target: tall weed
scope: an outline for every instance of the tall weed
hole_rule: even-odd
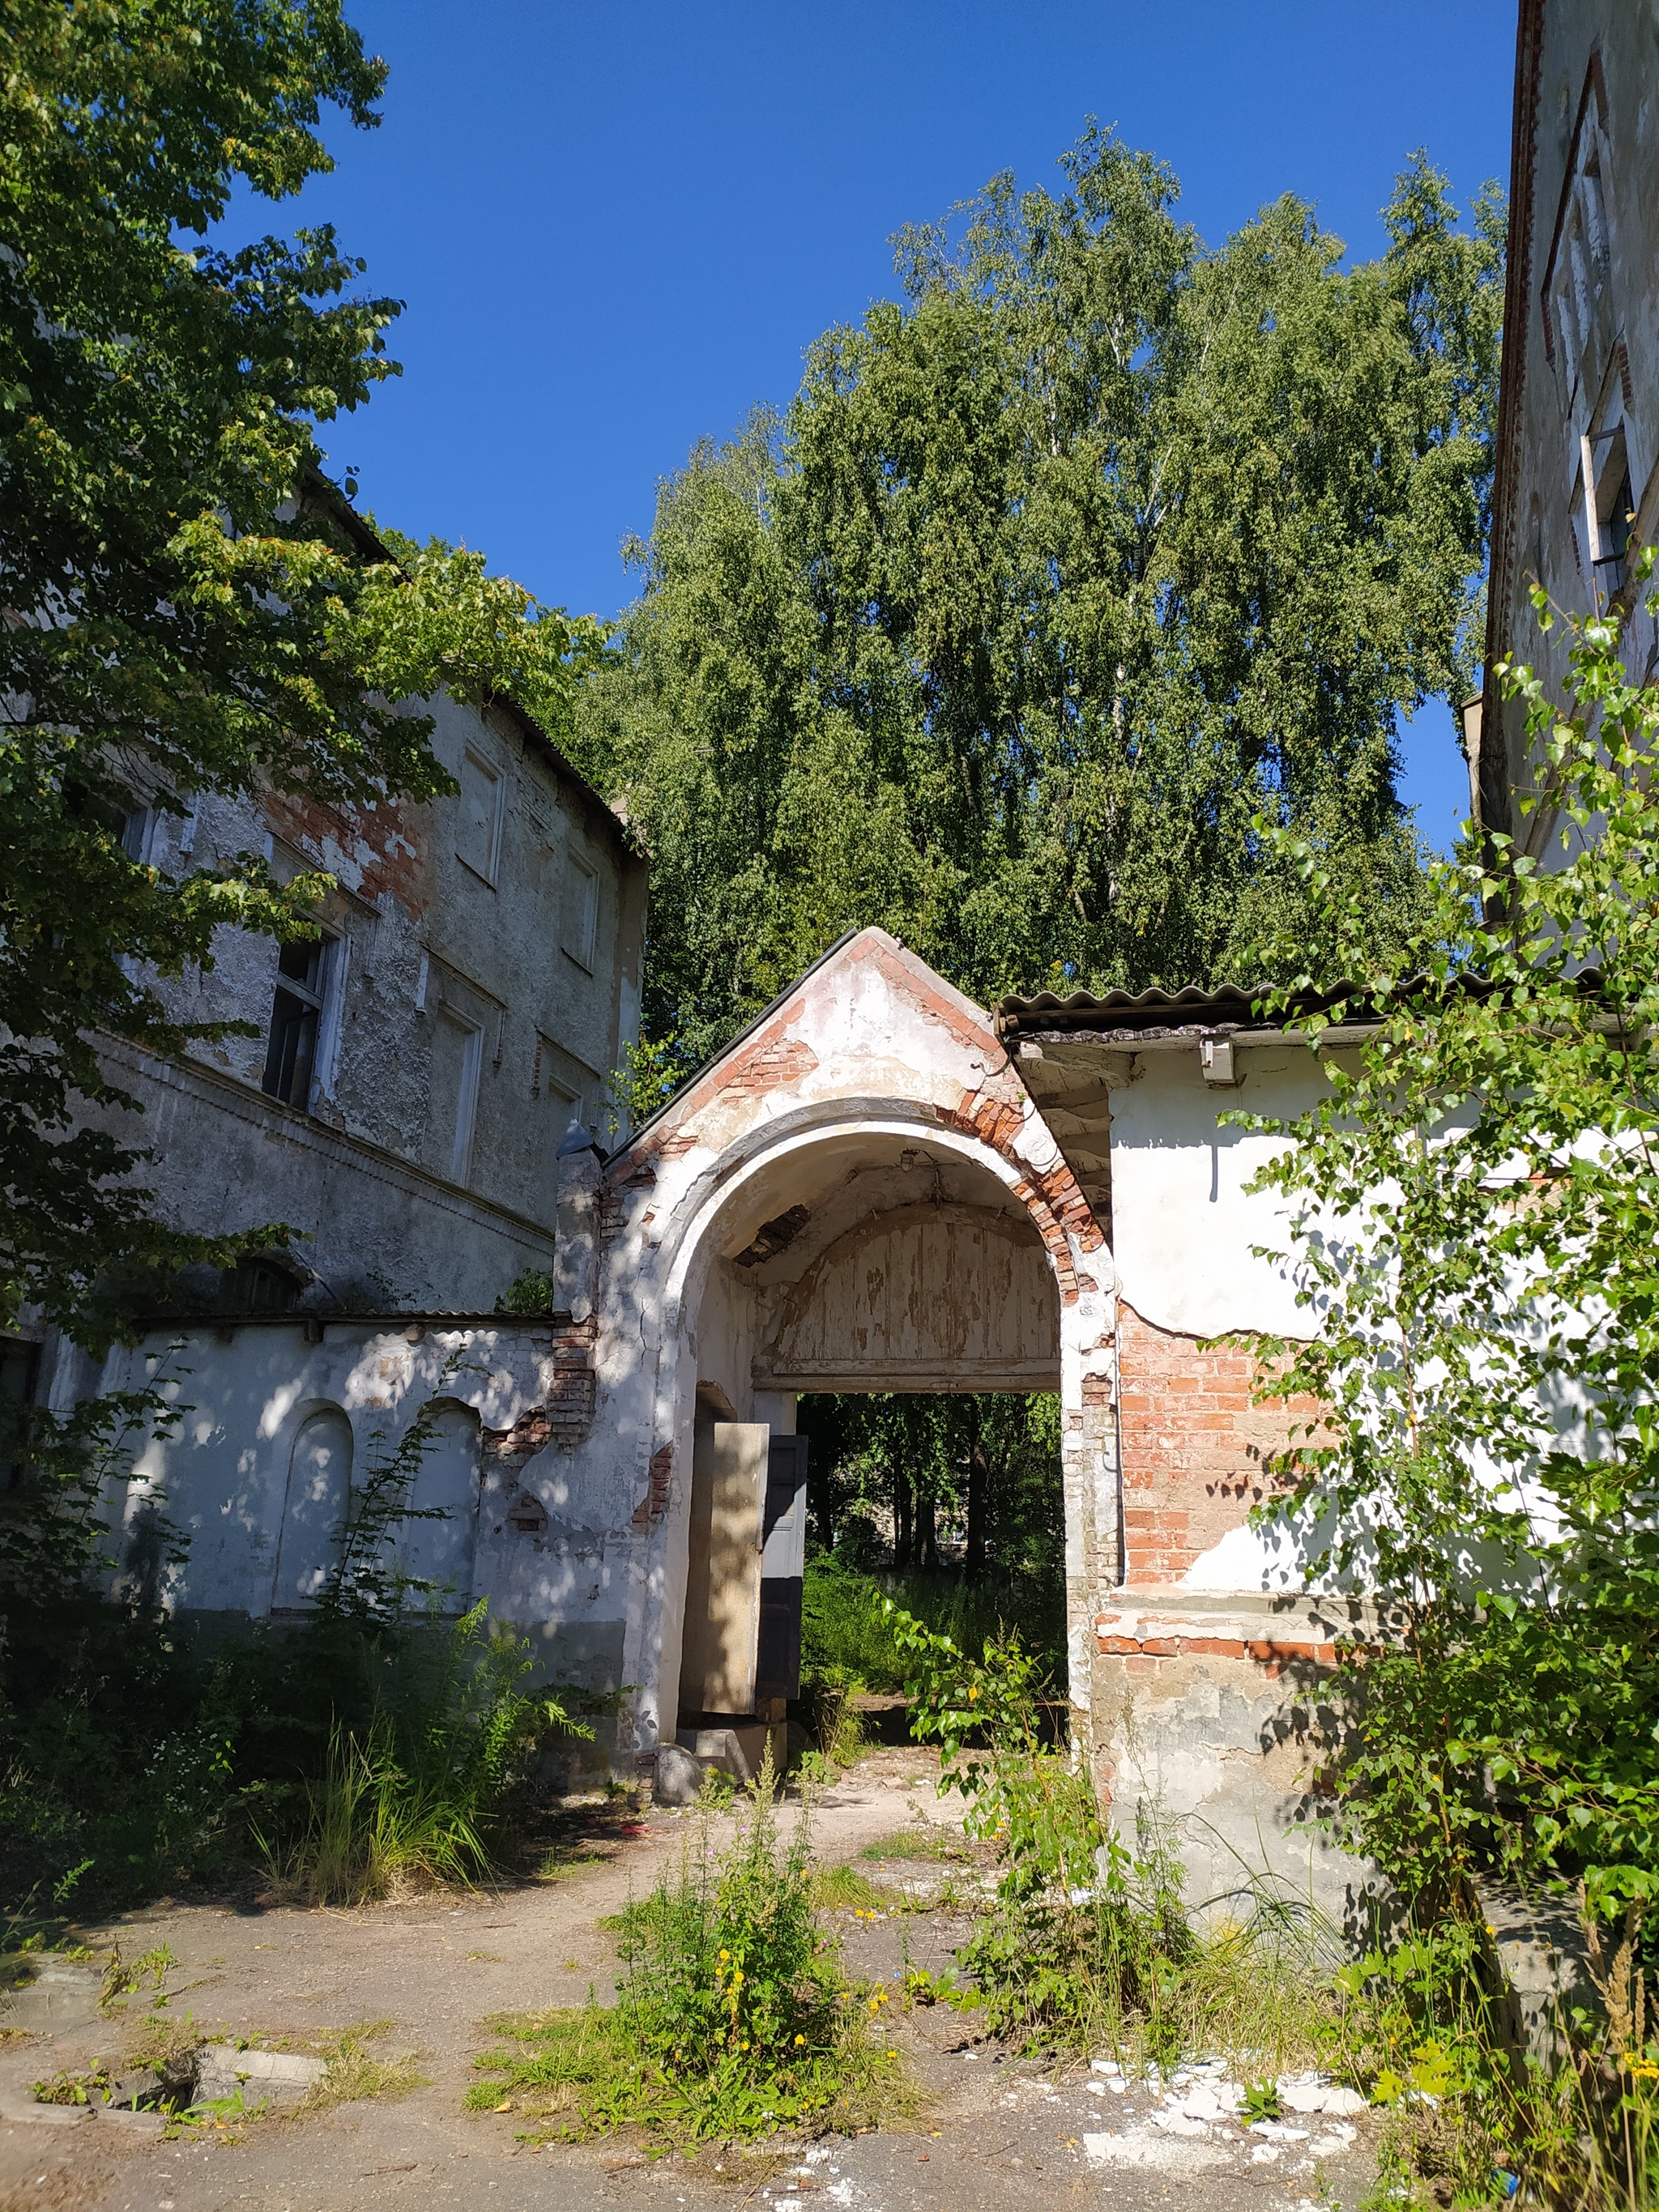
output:
[[[491,1839],[532,1750],[549,1731],[591,1735],[552,1697],[524,1695],[519,1686],[533,1662],[527,1639],[489,1634],[485,1600],[456,1622],[403,1632],[398,1664],[361,1730],[335,1720],[321,1776],[306,1784],[304,1818],[296,1826],[254,1831],[268,1872],[283,1887],[298,1888],[313,1902],[357,1903],[407,1882],[471,1881],[489,1872]]]
[[[629,2124],[681,2141],[750,2137],[811,2117],[836,2116],[850,2124],[902,2094],[896,2055],[872,2036],[888,2000],[850,1987],[815,1911],[807,1808],[787,1844],[778,1833],[770,1755],[738,1805],[737,1835],[723,1852],[714,1849],[708,1807],[676,1875],[623,1915],[620,1947],[623,1966],[616,2007],[542,2015],[520,2026],[520,2051],[491,2052],[478,2063],[500,2082],[472,2092],[473,2107],[498,2110],[513,2102],[568,2139]]]
[[[1193,2045],[1305,2061],[1328,2033],[1329,2012],[1315,1931],[1277,1896],[1262,1895],[1249,1921],[1200,1935],[1190,1926],[1182,1899],[1179,1855],[1153,1815],[1142,1815],[1133,1849],[1103,1824],[1090,1773],[1067,1750],[1046,1741],[1047,1685],[1041,1662],[1011,1635],[988,1641],[978,1661],[895,1606],[889,1622],[910,1664],[913,1733],[941,1743],[941,1787],[963,1795],[967,1832],[994,1845],[1001,1868],[994,1902],[957,1955],[970,1989],[913,1979],[913,1993],[981,2008],[994,2033],[1079,2049],[1110,2047],[1166,2063]]]
[[[1343,2025],[1350,2068],[1389,2117],[1383,2137],[1382,2186],[1393,2203],[1486,2204],[1495,2189],[1553,2212],[1653,2212],[1659,2204],[1659,2030],[1652,1988],[1638,1957],[1638,1916],[1630,1913],[1620,1942],[1611,1946],[1587,1918],[1591,1972],[1602,2003],[1599,2011],[1559,2006],[1548,2049],[1529,2051],[1519,2039],[1510,2000],[1483,1930],[1440,1918],[1349,1964],[1335,1978],[1351,2003]]]

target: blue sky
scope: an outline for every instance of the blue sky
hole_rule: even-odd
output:
[[[274,222],[333,220],[347,249],[369,259],[369,284],[409,302],[392,341],[405,374],[325,434],[333,466],[356,469],[362,504],[410,533],[467,542],[547,600],[610,615],[631,594],[618,544],[649,526],[655,487],[702,434],[727,434],[755,401],[788,402],[811,337],[894,291],[889,236],[902,222],[934,217],[1005,167],[1024,181],[1055,180],[1054,161],[1092,113],[1170,162],[1182,182],[1184,216],[1215,240],[1285,190],[1308,197],[1358,257],[1381,249],[1380,210],[1404,155],[1425,144],[1464,204],[1483,179],[1506,173],[1515,0],[1184,0],[1130,7],[1103,0],[348,0],[348,14],[392,69],[380,130],[328,131],[339,165]],[[1407,739],[1407,791],[1425,833],[1443,842],[1468,795],[1448,714],[1431,706]]]

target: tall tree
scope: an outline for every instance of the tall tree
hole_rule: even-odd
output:
[[[905,297],[821,338],[787,419],[757,416],[732,446],[704,445],[662,492],[619,666],[582,692],[579,723],[590,769],[626,795],[655,860],[648,1022],[695,1061],[843,929],[880,921],[973,994],[1218,979],[1305,895],[1255,816],[1297,828],[1365,884],[1379,942],[1407,927],[1421,896],[1416,847],[1395,788],[1399,717],[1470,686],[1486,538],[1499,308],[1499,204],[1489,191],[1463,233],[1440,176],[1417,156],[1389,203],[1387,253],[1354,269],[1304,204],[1283,199],[1212,252],[1176,220],[1169,170],[1092,127],[1066,159],[1060,197],[997,179],[952,222],[900,236]]]
[[[398,543],[398,559],[364,559],[339,499],[319,477],[316,425],[360,404],[395,368],[384,347],[398,302],[351,294],[364,265],[344,257],[327,227],[226,251],[200,244],[242,187],[278,201],[332,165],[317,131],[325,103],[369,128],[386,72],[328,0],[3,0],[0,7],[0,1324],[29,1302],[95,1334],[94,1288],[114,1264],[204,1256],[210,1248],[157,1225],[134,1174],[141,1151],[81,1119],[85,1106],[134,1106],[106,1077],[95,1045],[100,1030],[167,1049],[211,1031],[168,1024],[149,977],[210,962],[213,929],[223,921],[287,935],[304,929],[315,878],[278,890],[258,858],[172,881],[123,849],[123,821],[138,805],[185,812],[195,794],[278,787],[349,804],[450,787],[428,745],[430,721],[385,703],[437,690],[514,690],[544,715],[568,714],[572,665],[598,649],[593,624],[569,626],[470,556]]]

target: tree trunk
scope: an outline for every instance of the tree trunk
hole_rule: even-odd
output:
[[[970,1452],[968,1468],[965,1579],[973,1583],[982,1578],[986,1564],[986,1530],[988,1514],[989,1471],[983,1443],[976,1436]]]
[[[893,1480],[895,1539],[894,1545],[894,1567],[902,1572],[911,1565],[913,1555],[913,1495],[908,1478],[902,1472],[895,1471]]]
[[[937,1540],[935,1498],[930,1489],[917,1495],[915,1504],[915,1558],[916,1565],[926,1570],[936,1571],[939,1565]]]

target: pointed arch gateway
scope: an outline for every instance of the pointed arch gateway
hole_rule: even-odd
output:
[[[638,1328],[637,1526],[651,1531],[651,1563],[626,1667],[643,1686],[640,1749],[780,1723],[798,1649],[805,1471],[793,1413],[801,1389],[1058,1392],[1061,1400],[1072,1704],[1087,1743],[1092,1665],[1088,1617],[1097,1559],[1113,1580],[1118,1543],[1111,1398],[1115,1291],[1104,1234],[983,1012],[883,931],[870,928],[839,943],[605,1166],[594,1249],[593,1296],[617,1329]]]

